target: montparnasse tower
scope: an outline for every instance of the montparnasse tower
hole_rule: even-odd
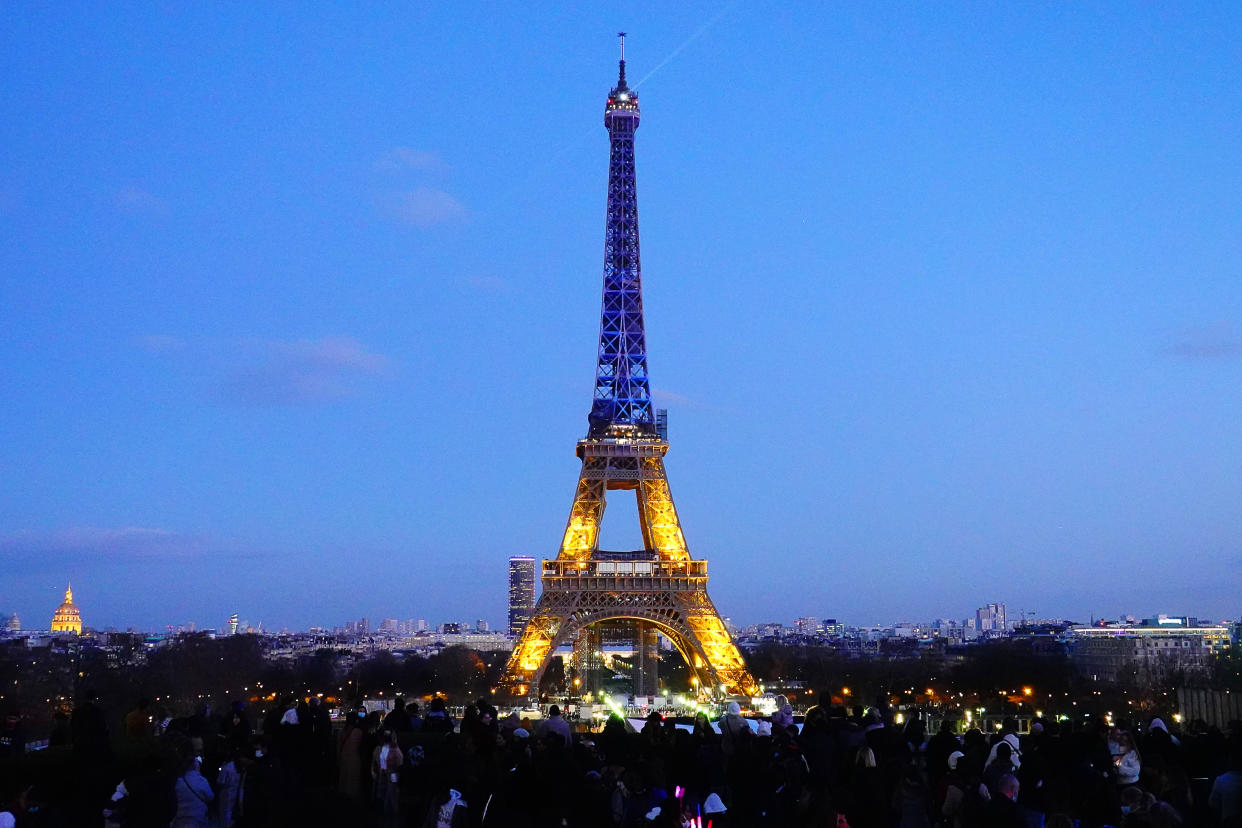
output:
[[[52,618],[51,627],[51,632],[66,632],[80,635],[82,631],[82,622],[79,607],[74,603],[71,585],[70,583],[65,592],[64,601],[56,610]]]

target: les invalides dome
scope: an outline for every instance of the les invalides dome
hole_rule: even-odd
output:
[[[51,632],[70,632],[76,634],[80,634],[82,630],[82,623],[79,609],[73,602],[71,585],[66,589],[64,602],[58,607],[53,616],[51,627]]]

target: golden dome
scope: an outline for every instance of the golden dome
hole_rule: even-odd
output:
[[[64,602],[58,607],[53,616],[51,627],[51,632],[70,632],[76,634],[80,634],[82,630],[82,623],[79,608],[74,604],[71,585],[66,589]]]

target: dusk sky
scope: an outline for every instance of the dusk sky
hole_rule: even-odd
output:
[[[273,629],[381,618],[503,621],[508,555],[555,556],[579,471],[573,444],[586,434],[597,342],[608,147],[602,116],[622,29],[643,115],[636,143],[647,331],[656,404],[670,409],[668,473],[692,555],[711,560],[709,591],[722,614],[741,624],[816,615],[855,624],[965,617],[990,600],[1043,618],[1172,614],[1238,618],[1242,537],[1242,7],[1230,3],[908,4],[431,3],[427,4],[3,4],[0,21],[0,611],[45,628],[70,578],[87,626],[221,625],[230,612]],[[633,498],[612,495],[603,545],[623,549],[641,546]]]

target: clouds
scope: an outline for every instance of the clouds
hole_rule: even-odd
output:
[[[199,620],[227,615],[227,601],[245,595],[253,582],[255,591],[270,590],[262,581],[277,558],[269,551],[228,539],[188,534],[157,527],[119,525],[110,527],[80,526],[50,530],[29,530],[0,534],[0,559],[6,563],[0,573],[0,593],[9,597],[3,613],[18,610],[27,627],[41,627],[59,601],[67,581],[71,581],[86,624],[98,628],[141,624],[143,629],[157,629],[164,624],[190,617]],[[237,581],[238,566],[245,566],[255,581]]]
[[[668,389],[657,387],[652,387],[651,392],[654,404],[661,406],[678,405],[693,407],[699,405],[696,401],[686,395]]]
[[[397,194],[391,198],[391,214],[397,221],[413,227],[424,228],[434,225],[464,220],[467,216],[467,211],[462,203],[444,191],[427,187],[419,187],[413,190]]]
[[[396,147],[381,156],[375,163],[375,168],[382,172],[400,172],[408,170],[425,171],[440,173],[448,172],[452,168],[433,153],[404,147]]]
[[[370,351],[358,341],[349,337],[329,337],[318,340],[280,341],[251,341],[244,344],[245,361],[233,369],[221,388],[226,401],[251,405],[299,405],[331,402],[349,396],[358,390],[366,380],[386,375],[390,369],[390,361],[385,355]]]
[[[57,569],[82,564],[124,564],[153,560],[184,559],[202,556],[206,551],[203,539],[178,534],[164,529],[132,526],[111,528],[91,527],[87,526],[41,532],[23,531],[0,537],[0,554],[16,568],[31,570]]]
[[[135,339],[136,346],[183,368],[199,382],[206,378],[208,396],[218,402],[246,406],[300,406],[332,403],[362,392],[368,385],[392,375],[393,365],[391,359],[349,336],[330,336],[317,339],[284,340],[262,339],[186,341],[169,335],[153,334]]]
[[[1242,337],[1233,324],[1225,320],[1220,320],[1210,324],[1185,327],[1174,333],[1173,341],[1169,348],[1169,353],[1182,359],[1192,361],[1215,360],[1235,358],[1242,354]]]
[[[438,225],[460,223],[468,218],[468,211],[461,201],[442,187],[440,180],[453,170],[435,154],[406,147],[396,147],[383,154],[373,165],[384,178],[383,187],[385,191],[379,198],[380,211],[389,219],[401,225],[423,229]]]

